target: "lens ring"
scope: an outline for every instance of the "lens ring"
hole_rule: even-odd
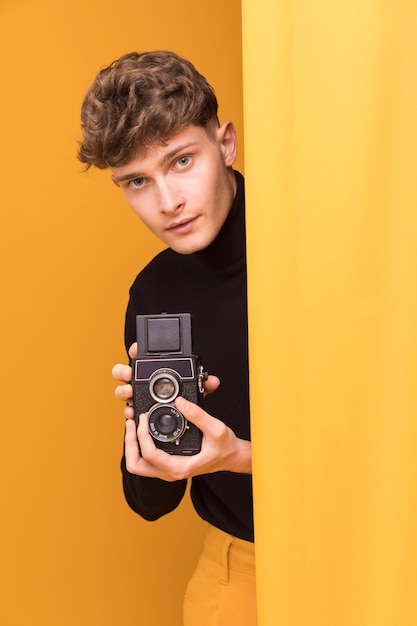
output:
[[[187,423],[183,415],[178,411],[174,405],[166,404],[159,404],[152,406],[148,413],[148,428],[151,435],[154,439],[163,442],[169,442],[174,441],[180,438],[186,429]]]
[[[149,382],[149,392],[154,400],[159,403],[168,403],[173,401],[179,394],[179,378],[177,374],[174,370],[162,368],[163,369],[156,370],[152,375]]]

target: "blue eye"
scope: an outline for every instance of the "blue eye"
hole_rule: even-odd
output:
[[[181,167],[186,167],[190,162],[190,157],[188,156],[181,156],[177,161],[178,166]]]
[[[145,179],[143,178],[135,178],[129,182],[129,186],[133,188],[138,188],[144,185]]]

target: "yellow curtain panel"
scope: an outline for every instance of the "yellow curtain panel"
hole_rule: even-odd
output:
[[[259,626],[417,626],[417,2],[413,0],[242,0],[245,133],[245,168],[247,184],[251,387],[258,584]]]

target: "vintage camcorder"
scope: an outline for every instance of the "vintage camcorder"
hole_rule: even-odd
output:
[[[138,348],[138,357],[132,360],[132,370],[133,398],[136,424],[141,413],[147,413],[149,431],[157,447],[170,454],[183,455],[193,455],[200,452],[202,433],[197,427],[187,421],[174,404],[175,398],[179,395],[194,403],[202,405],[204,389],[203,384],[207,376],[198,358],[192,351],[191,317],[190,313],[171,314],[163,313],[154,315],[136,315],[136,325]]]

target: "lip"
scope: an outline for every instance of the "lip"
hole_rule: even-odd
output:
[[[173,223],[172,225],[167,228],[168,231],[177,233],[182,234],[188,233],[193,227],[198,218],[194,216],[194,218],[185,219],[178,222]]]

